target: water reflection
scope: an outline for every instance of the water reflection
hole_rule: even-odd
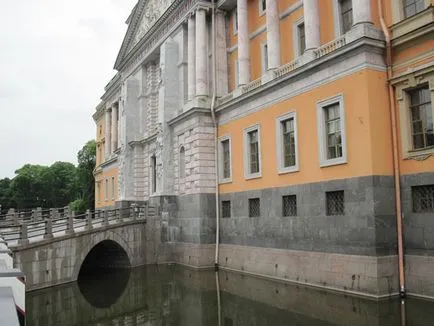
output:
[[[161,325],[182,326],[187,325],[202,326],[263,326],[295,325],[300,326],[364,325],[393,326],[419,326],[432,325],[434,318],[434,302],[411,299],[406,301],[405,306],[397,299],[380,302],[317,290],[300,286],[289,285],[227,272],[200,272],[183,268],[166,266],[135,268],[125,275],[117,273],[98,277],[77,283],[30,293],[27,297],[27,307],[28,325]]]
[[[85,275],[81,275],[77,283],[80,292],[84,299],[92,306],[96,308],[107,308],[116,303],[122,295],[127,287],[131,272],[131,269],[124,268],[122,269],[106,269],[103,275],[98,274],[97,272],[89,273]],[[109,287],[110,291],[106,291],[107,287]]]

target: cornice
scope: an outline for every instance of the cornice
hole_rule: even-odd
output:
[[[97,105],[96,110],[96,111],[92,116],[95,122],[97,122],[104,114],[105,106],[105,102],[101,102]]]
[[[106,101],[112,97],[112,95],[119,91],[120,91],[121,83],[121,77],[120,73],[117,73],[110,81],[105,87],[105,92],[101,98],[104,101]]]
[[[175,0],[172,4],[149,30],[139,42],[134,46],[132,50],[127,53],[126,52],[133,36],[138,27],[136,21],[135,24],[127,34],[129,41],[124,43],[123,44],[114,68],[119,71],[130,70],[126,68],[133,66],[142,61],[158,46],[182,23],[187,19],[189,12],[199,6],[206,8],[211,8],[212,4],[209,2],[201,0]],[[145,3],[141,3],[138,9],[141,18]]]
[[[105,168],[114,163],[117,162],[118,156],[116,155],[114,156],[109,159],[105,161],[100,164],[100,167],[104,169]]]
[[[181,122],[184,121],[192,116],[199,115],[210,115],[212,111],[208,108],[195,107],[193,108],[180,114],[167,122],[169,126],[172,126]]]

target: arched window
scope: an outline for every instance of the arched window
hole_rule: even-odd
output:
[[[180,148],[179,157],[179,178],[181,179],[185,178],[185,150],[183,146]]]

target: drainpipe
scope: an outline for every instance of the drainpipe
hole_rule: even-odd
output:
[[[400,296],[405,298],[405,281],[404,258],[403,233],[402,211],[401,202],[400,166],[397,137],[397,132],[396,109],[394,97],[394,90],[391,83],[392,75],[392,48],[389,30],[388,29],[384,20],[383,11],[382,0],[378,0],[378,8],[381,26],[382,29],[385,36],[386,44],[386,60],[389,97],[389,106],[391,119],[392,133],[392,141],[393,163],[394,175],[395,191],[397,232],[398,248],[399,281],[400,285]]]
[[[218,269],[219,245],[219,235],[220,231],[219,218],[220,214],[219,197],[219,181],[218,148],[218,144],[217,125],[215,113],[216,91],[216,39],[215,12],[215,0],[212,0],[212,63],[213,67],[212,71],[213,89],[212,93],[211,110],[211,114],[214,127],[215,153],[215,182],[216,204],[215,208],[216,212],[216,233],[215,252],[215,256],[214,265],[216,272]]]

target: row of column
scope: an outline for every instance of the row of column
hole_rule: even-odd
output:
[[[188,69],[187,73],[188,85],[188,100],[192,100],[196,97],[205,96],[209,96],[208,71],[209,60],[208,43],[208,28],[206,15],[208,8],[199,7],[194,14],[190,15],[187,22],[187,33],[188,39],[187,50],[188,54],[187,63]],[[221,88],[220,84],[218,80],[222,79],[226,85],[227,74],[226,77],[224,73],[227,69],[225,21],[224,12],[218,10],[216,13],[216,45],[217,79],[218,93],[225,92]]]
[[[110,107],[106,108],[105,115],[105,158],[107,159],[118,147],[118,136],[119,106],[117,102]]]
[[[240,85],[246,85],[250,80],[250,66],[249,43],[248,16],[248,0],[237,0],[238,32],[238,79]],[[266,0],[266,14],[268,62],[268,69],[274,69],[280,66],[280,21],[278,5],[278,0]],[[320,46],[320,29],[319,6],[319,0],[304,0],[304,23],[305,29],[306,51],[314,49]],[[371,0],[352,0],[353,16],[353,24],[371,22]]]

